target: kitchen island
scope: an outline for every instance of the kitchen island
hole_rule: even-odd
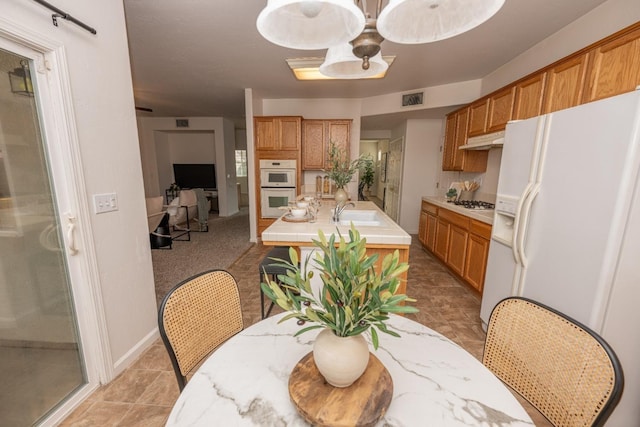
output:
[[[282,216],[266,229],[262,234],[262,244],[269,246],[291,246],[299,248],[301,255],[301,259],[305,259],[306,255],[312,252],[314,248],[312,240],[317,238],[320,229],[328,236],[338,232],[347,237],[352,222],[362,237],[366,239],[367,255],[379,254],[379,259],[376,265],[377,269],[384,256],[398,249],[400,262],[408,262],[411,236],[372,202],[353,202],[356,207],[348,206],[342,213],[340,223],[335,223],[332,219],[332,211],[335,206],[335,202],[323,200],[315,221],[291,222],[286,214]],[[406,294],[406,273],[404,273],[398,292]]]

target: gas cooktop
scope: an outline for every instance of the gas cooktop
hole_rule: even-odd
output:
[[[456,205],[458,205],[468,209],[483,210],[490,210],[495,208],[495,205],[492,203],[482,201],[470,200],[459,200],[452,202]]]

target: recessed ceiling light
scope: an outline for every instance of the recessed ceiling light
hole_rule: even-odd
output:
[[[306,58],[289,58],[285,60],[298,80],[340,80],[342,79],[326,76],[320,73],[319,68],[321,64],[325,61],[325,58],[313,57]],[[388,69],[376,75],[362,77],[362,79],[377,79],[384,78]],[[395,59],[395,55],[386,55],[381,58],[390,66],[391,66]]]

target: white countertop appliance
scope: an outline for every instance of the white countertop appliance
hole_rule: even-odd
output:
[[[480,317],[485,325],[493,308],[502,298],[512,295],[528,297],[548,305],[591,327],[608,341],[621,360],[625,377],[625,388],[622,400],[610,419],[611,425],[640,425],[640,407],[636,404],[640,396],[640,338],[636,330],[640,322],[640,311],[637,306],[640,296],[640,186],[638,177],[640,169],[640,91],[629,93],[507,125],[500,170],[494,219]]]
[[[260,164],[261,207],[261,217],[266,218],[278,218],[283,213],[279,208],[282,206],[287,206],[290,201],[294,201],[296,197],[296,183],[297,171],[296,160],[271,160],[261,159]]]

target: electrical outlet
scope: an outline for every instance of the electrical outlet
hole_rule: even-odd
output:
[[[118,210],[117,199],[116,193],[108,193],[104,194],[94,194],[94,209],[96,214],[104,213]]]

